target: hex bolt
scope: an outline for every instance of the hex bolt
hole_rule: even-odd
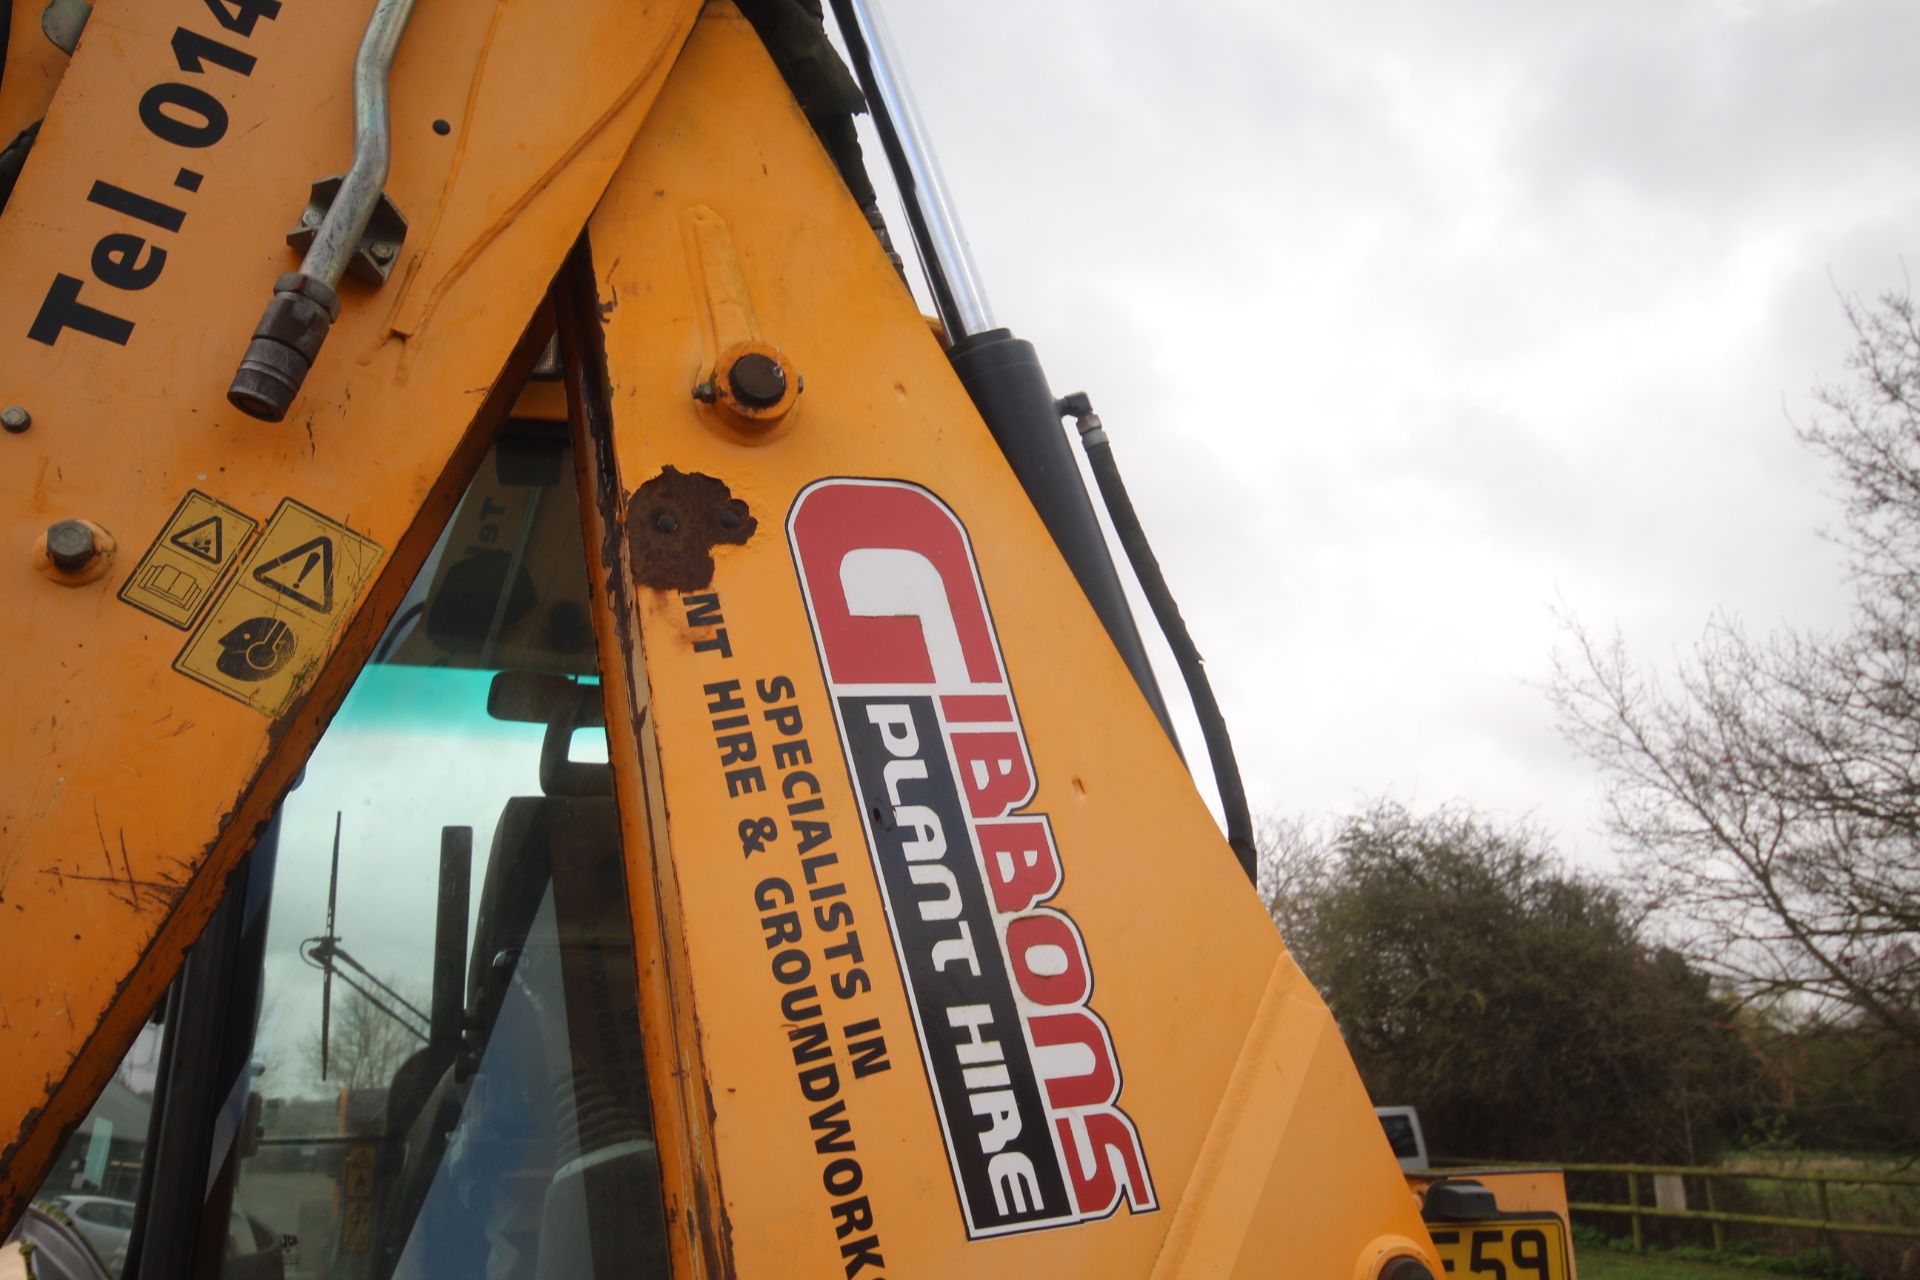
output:
[[[0,410],[0,426],[10,433],[17,434],[24,432],[30,427],[32,419],[28,411],[22,405],[12,404]]]
[[[391,242],[382,241],[373,243],[369,251],[374,260],[383,264],[391,261],[395,257],[396,247]]]
[[[76,572],[84,568],[96,555],[97,549],[93,530],[81,520],[67,519],[48,527],[46,538],[47,554],[52,563],[65,572]]]
[[[751,408],[769,408],[779,403],[787,391],[787,375],[781,364],[771,356],[756,352],[748,352],[735,360],[728,372],[729,388],[736,400]]]
[[[670,513],[662,512],[655,517],[654,524],[656,529],[663,534],[672,534],[679,528],[677,518]]]

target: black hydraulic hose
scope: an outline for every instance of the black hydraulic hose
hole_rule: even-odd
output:
[[[27,127],[0,152],[0,210],[4,210],[20,170],[37,133],[40,122],[36,121]],[[7,63],[13,7],[13,0],[0,0],[0,82],[4,82]]]
[[[24,129],[5,148],[0,150],[0,211],[4,210],[10,198],[16,182],[36,138],[42,121],[35,121]]]
[[[1100,419],[1082,393],[1060,401],[1061,414],[1074,416],[1088,462],[1110,519],[1157,622],[1173,652],[1201,728],[1226,822],[1226,840],[1250,880],[1257,883],[1256,848],[1252,817],[1227,726],[1205,670],[1204,661],[1182,617],[1131,502]]]
[[[13,0],[0,0],[0,82],[3,82],[10,39],[10,32],[13,8]]]
[[[873,51],[868,45],[852,0],[830,0],[830,7],[854,73],[866,102],[866,109],[886,155],[935,308],[951,342],[967,335],[959,319],[963,312],[952,281],[947,276],[935,248],[935,231],[927,219],[926,205],[919,192],[898,121],[894,117],[882,92]]]
[[[401,613],[389,626],[386,635],[374,653],[372,661],[376,663],[385,662],[406,632],[406,628],[426,610],[426,601],[418,601]]]

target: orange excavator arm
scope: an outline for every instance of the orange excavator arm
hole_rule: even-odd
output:
[[[294,1275],[1269,1275],[1411,1280],[1442,1266],[1325,1005],[1293,962],[1183,766],[1130,622],[1119,623],[1069,512],[1036,498],[1028,446],[982,416],[1028,350],[937,289],[938,328],[921,316],[823,113],[816,47],[781,43],[806,8],[683,1],[422,5],[256,0],[100,1],[71,60],[36,102],[7,69],[0,110],[43,119],[0,222],[0,396],[20,411],[0,440],[0,546],[11,548],[0,754],[0,1224],[37,1198],[123,1181],[142,1276],[270,1254]],[[100,1139],[104,1101],[124,1087],[154,1107],[144,1144]],[[505,799],[468,800],[521,741],[534,765]],[[439,857],[416,875],[399,833],[431,818]],[[575,759],[574,734],[605,725],[605,762]],[[154,1080],[130,1071],[149,1036],[163,1044]],[[385,911],[377,943],[349,931]]]

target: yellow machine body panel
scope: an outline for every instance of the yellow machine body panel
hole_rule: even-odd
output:
[[[42,6],[18,3],[11,8],[6,75],[0,82],[0,148],[8,145],[43,116],[68,62],[68,55],[41,34]]]
[[[1536,1280],[1577,1280],[1564,1175],[1557,1169],[1450,1168],[1443,1171],[1409,1172],[1406,1179],[1424,1207],[1433,1204],[1435,1187],[1464,1183],[1491,1193],[1500,1210],[1496,1217],[1458,1219],[1442,1214],[1432,1214],[1428,1232],[1445,1269],[1456,1274],[1494,1273],[1503,1267],[1509,1275]]]
[[[101,1],[61,82],[0,226],[0,361],[8,399],[31,412],[29,429],[0,436],[0,571],[11,653],[0,698],[0,1218],[32,1190],[61,1133],[87,1109],[203,925],[235,863],[296,773],[434,538],[535,352],[503,374],[557,267],[657,92],[696,13],[695,4],[423,5],[395,69],[393,196],[417,235],[381,292],[351,284],[327,351],[285,424],[268,428],[228,406],[223,393],[276,276],[299,261],[284,243],[314,177],[345,168],[353,129],[346,75],[369,4],[288,4],[244,34],[221,28],[207,3]],[[65,518],[91,522],[102,550],[80,573],[62,573],[46,557],[46,529]],[[254,617],[274,622],[262,664],[219,667]],[[219,547],[192,526],[220,518]]]
[[[351,144],[345,68],[371,5],[100,2],[47,110],[35,156],[0,220],[0,368],[32,425],[0,438],[0,522],[9,660],[0,701],[0,1225],[11,1224],[162,993],[364,666],[444,658],[423,633],[374,649],[420,572],[449,518],[463,540],[480,524],[459,502],[551,329],[559,331],[616,815],[597,851],[623,862],[627,902],[577,879],[560,895],[590,920],[585,985],[605,978],[607,902],[631,919],[636,1021],[652,1111],[647,1150],[660,1201],[593,1208],[661,1220],[675,1276],[1285,1276],[1362,1280],[1441,1263],[1325,1004],[1288,954],[1169,741],[763,43],[726,2],[422,4],[394,65],[392,196],[411,228],[385,285],[342,287],[343,313],[285,423],[246,419],[222,397],[314,177],[343,168]],[[60,520],[85,521],[95,550],[77,567],[48,538]],[[527,506],[531,563],[548,566],[569,544]],[[39,110],[31,76],[0,107],[26,120]],[[370,1148],[345,1199],[372,1204]]]
[[[1369,1275],[1390,1241],[1423,1252],[1420,1220],[1324,1005],[1296,968],[934,340],[745,22],[712,6],[588,229],[594,303],[573,342],[595,581],[608,609],[602,665],[623,667],[626,706],[609,701],[629,824],[647,823],[685,999],[697,1015],[683,1065],[704,1089],[725,1235],[740,1274],[836,1275],[883,1255],[892,1274],[1150,1275]],[[789,370],[783,399],[759,415],[714,384],[741,350],[766,352]]]

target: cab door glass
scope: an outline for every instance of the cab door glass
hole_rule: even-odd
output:
[[[19,1238],[54,1253],[61,1244],[45,1237],[60,1236],[81,1265],[66,1268],[85,1280],[87,1256],[108,1276],[118,1276],[124,1270],[140,1185],[165,1027],[158,1016],[146,1023],[88,1114],[69,1136],[34,1201],[34,1220],[22,1223]]]
[[[283,806],[241,1138],[215,1176],[200,1240],[223,1242],[201,1274],[335,1280],[415,1277],[503,1280],[667,1274],[659,1179],[646,1086],[621,840],[605,750],[575,750],[575,740],[602,736],[577,503],[561,431],[548,424],[522,424],[503,435]]]

